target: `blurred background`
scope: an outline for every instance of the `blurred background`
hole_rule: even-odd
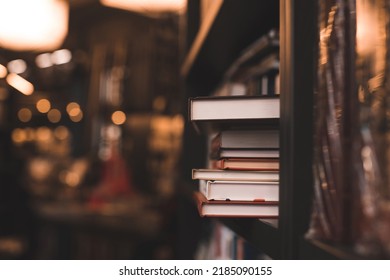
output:
[[[186,0],[156,1],[72,0],[0,0],[2,15],[0,19],[0,258],[11,259],[158,259],[191,258],[196,239],[179,243],[182,235],[178,208],[181,200],[178,188],[181,146],[186,110],[184,96],[181,91],[179,70],[184,51],[184,20]]]

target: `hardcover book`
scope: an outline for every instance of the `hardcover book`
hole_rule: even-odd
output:
[[[279,149],[227,149],[222,148],[215,150],[211,150],[210,158],[212,159],[229,158],[273,158],[278,159],[279,157]]]
[[[199,191],[209,200],[231,200],[254,201],[279,201],[279,182],[263,182],[233,181],[219,181],[199,180]]]
[[[279,171],[258,171],[236,170],[231,170],[209,169],[192,169],[192,179],[215,180],[251,181],[275,182],[279,181]]]
[[[257,128],[259,124],[274,126],[278,124],[280,113],[280,98],[277,96],[204,96],[189,98],[189,119],[195,126],[198,131],[209,131],[223,128],[246,127],[252,127],[256,124]]]
[[[243,130],[238,129],[234,130],[225,130],[218,133],[211,141],[211,145],[212,149],[218,149],[222,148],[229,149],[235,148],[250,149],[265,149],[269,148],[271,149],[275,149],[279,148],[279,130],[274,129],[252,130]]]
[[[242,217],[265,218],[269,219],[272,218],[278,218],[278,211],[279,209],[277,201],[227,201],[207,200],[203,194],[199,192],[194,192],[194,197],[200,216],[205,217]]]

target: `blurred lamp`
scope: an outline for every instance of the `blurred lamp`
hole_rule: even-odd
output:
[[[9,73],[11,74],[7,75],[6,80],[8,84],[20,92],[25,95],[30,95],[34,92],[34,88],[33,84],[28,81],[22,77],[15,73]]]
[[[68,24],[69,10],[68,1],[62,0],[0,0],[0,8],[1,12],[0,23],[0,47],[19,51],[53,50],[59,48],[63,42],[68,32]]]
[[[15,59],[17,60],[13,60],[8,63],[7,67],[9,71],[9,72],[13,73],[20,74],[25,72],[27,68],[27,65],[25,61],[21,59]]]
[[[179,12],[183,10],[186,4],[186,0],[99,0],[103,5],[116,8],[141,12]]]
[[[7,76],[8,72],[7,68],[3,65],[1,63],[0,65],[0,78],[5,78]]]

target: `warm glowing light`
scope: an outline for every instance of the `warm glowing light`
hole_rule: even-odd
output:
[[[373,26],[376,24],[375,16],[375,12],[370,3],[366,3],[362,1],[357,1],[357,7],[356,5],[357,13],[357,28],[356,32],[357,46],[358,53],[363,53],[365,54],[371,51],[372,52],[375,48],[377,33],[377,26]]]
[[[23,108],[18,111],[18,117],[21,122],[28,122],[30,121],[32,117],[32,113],[30,109],[26,108]]]
[[[58,123],[61,119],[61,112],[59,110],[55,109],[51,109],[48,113],[47,115],[48,119],[51,123]]]
[[[70,187],[77,187],[79,184],[81,179],[79,174],[77,172],[71,171],[62,171],[59,176],[60,176],[60,181]]]
[[[70,115],[69,113],[70,119],[74,122],[80,122],[83,118],[83,112],[80,110],[76,108],[74,108],[73,110],[72,108]],[[77,114],[73,114],[73,111],[77,111]]]
[[[32,128],[29,127],[25,129],[26,137],[26,141],[33,141],[35,138],[35,130]]]
[[[124,112],[122,111],[116,111],[112,114],[111,118],[112,122],[117,125],[119,125],[123,124],[126,120],[126,116]]]
[[[72,59],[72,55],[70,51],[66,49],[60,49],[62,50],[58,50],[52,53],[51,58],[52,63],[57,65],[69,63],[71,60]]]
[[[20,74],[26,71],[27,67],[27,65],[25,61],[21,59],[11,60],[7,65],[7,69],[8,67],[9,72],[14,73]]]
[[[58,126],[54,131],[54,135],[57,139],[62,140],[66,140],[69,136],[69,130],[64,126]]]
[[[69,187],[75,187],[80,183],[80,179],[79,175],[75,172],[68,172],[65,178],[65,181]]]
[[[41,99],[37,102],[36,106],[37,110],[42,113],[48,113],[51,108],[51,104],[49,100],[45,99]]]
[[[77,103],[75,102],[70,102],[68,105],[67,103],[66,110],[69,115],[70,113],[73,109],[79,109],[80,107],[81,106]]]
[[[382,8],[374,1],[356,1],[356,47],[358,59],[362,62],[357,63],[363,63],[365,69],[369,75],[376,76],[376,82],[383,83],[384,76],[383,73],[386,67],[387,44],[386,40],[387,28],[386,22],[382,19],[387,16],[386,10]],[[367,60],[367,62],[363,62],[363,61]]]
[[[74,117],[79,115],[81,113],[81,109],[78,107],[74,107],[76,108],[72,108],[71,111],[70,109],[68,113],[70,117]]]
[[[51,161],[45,158],[39,157],[35,157],[29,162],[27,167],[28,169],[29,174],[32,178],[34,180],[39,181],[43,181],[49,178],[52,173],[53,173],[54,165]]]
[[[0,8],[2,15],[0,18],[0,47],[8,49],[12,49],[20,51],[43,50],[53,50],[59,48],[64,40],[68,30],[68,21],[69,9],[68,1],[56,0],[11,0],[0,0]]]
[[[0,78],[4,78],[6,77],[8,73],[7,69],[4,65],[0,64]]]
[[[66,110],[70,118],[73,122],[80,122],[83,118],[83,113],[81,109],[79,104],[75,102],[72,102],[67,105]]]
[[[47,127],[39,127],[36,132],[36,136],[37,140],[44,142],[46,142],[50,140],[52,136],[51,130]]]
[[[12,131],[12,141],[17,144],[20,144],[26,141],[27,140],[27,136],[25,131],[23,129],[17,128]]]
[[[53,64],[51,58],[51,54],[49,53],[43,53],[39,55],[38,55],[35,60],[36,65],[40,68],[47,68],[53,66]]]
[[[100,0],[101,3],[106,6],[123,9],[144,12],[165,12],[163,11],[180,12],[184,10],[186,4],[186,0]]]
[[[185,124],[184,118],[183,116],[178,114],[179,115],[174,116],[172,120],[172,126],[174,131],[178,132],[178,134],[181,134],[184,128],[184,122]]]
[[[34,86],[28,81],[17,74],[13,73],[11,73],[7,76],[6,80],[8,84],[22,93],[22,94],[27,95],[31,95],[34,91]]]

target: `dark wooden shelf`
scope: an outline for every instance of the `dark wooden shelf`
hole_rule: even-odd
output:
[[[210,18],[206,18],[203,24],[207,26],[201,26],[192,46],[183,64],[181,71],[182,76],[186,79],[186,83],[197,90],[197,95],[208,95],[220,82],[225,72],[233,62],[239,55],[242,50],[273,28],[279,28],[279,1],[271,0],[245,0],[245,3],[238,1],[223,1],[223,3],[214,7],[215,11],[211,13]]]
[[[281,259],[281,249],[280,234],[278,228],[268,222],[264,222],[258,219],[250,218],[221,218],[220,221],[228,227],[244,238],[250,243],[262,252],[275,259]]]
[[[304,238],[310,223],[313,188],[312,168],[314,83],[317,41],[317,3],[312,1],[300,1],[250,0],[242,1],[226,0],[216,4],[201,25],[182,66],[181,73],[185,83],[186,97],[210,95],[223,81],[225,73],[233,63],[250,44],[274,28],[280,29],[280,84],[281,88],[280,143],[280,202],[278,227],[254,218],[219,218],[221,222],[242,237],[262,252],[275,259],[360,259],[350,248],[318,241],[311,241]],[[190,151],[186,152],[194,157],[186,156],[194,162],[196,158]]]
[[[301,246],[300,259],[313,259],[334,260],[338,259],[345,260],[351,260],[362,259],[362,257],[357,254],[350,248],[344,245],[344,246],[337,244],[332,244],[317,240],[313,240],[301,239]]]

